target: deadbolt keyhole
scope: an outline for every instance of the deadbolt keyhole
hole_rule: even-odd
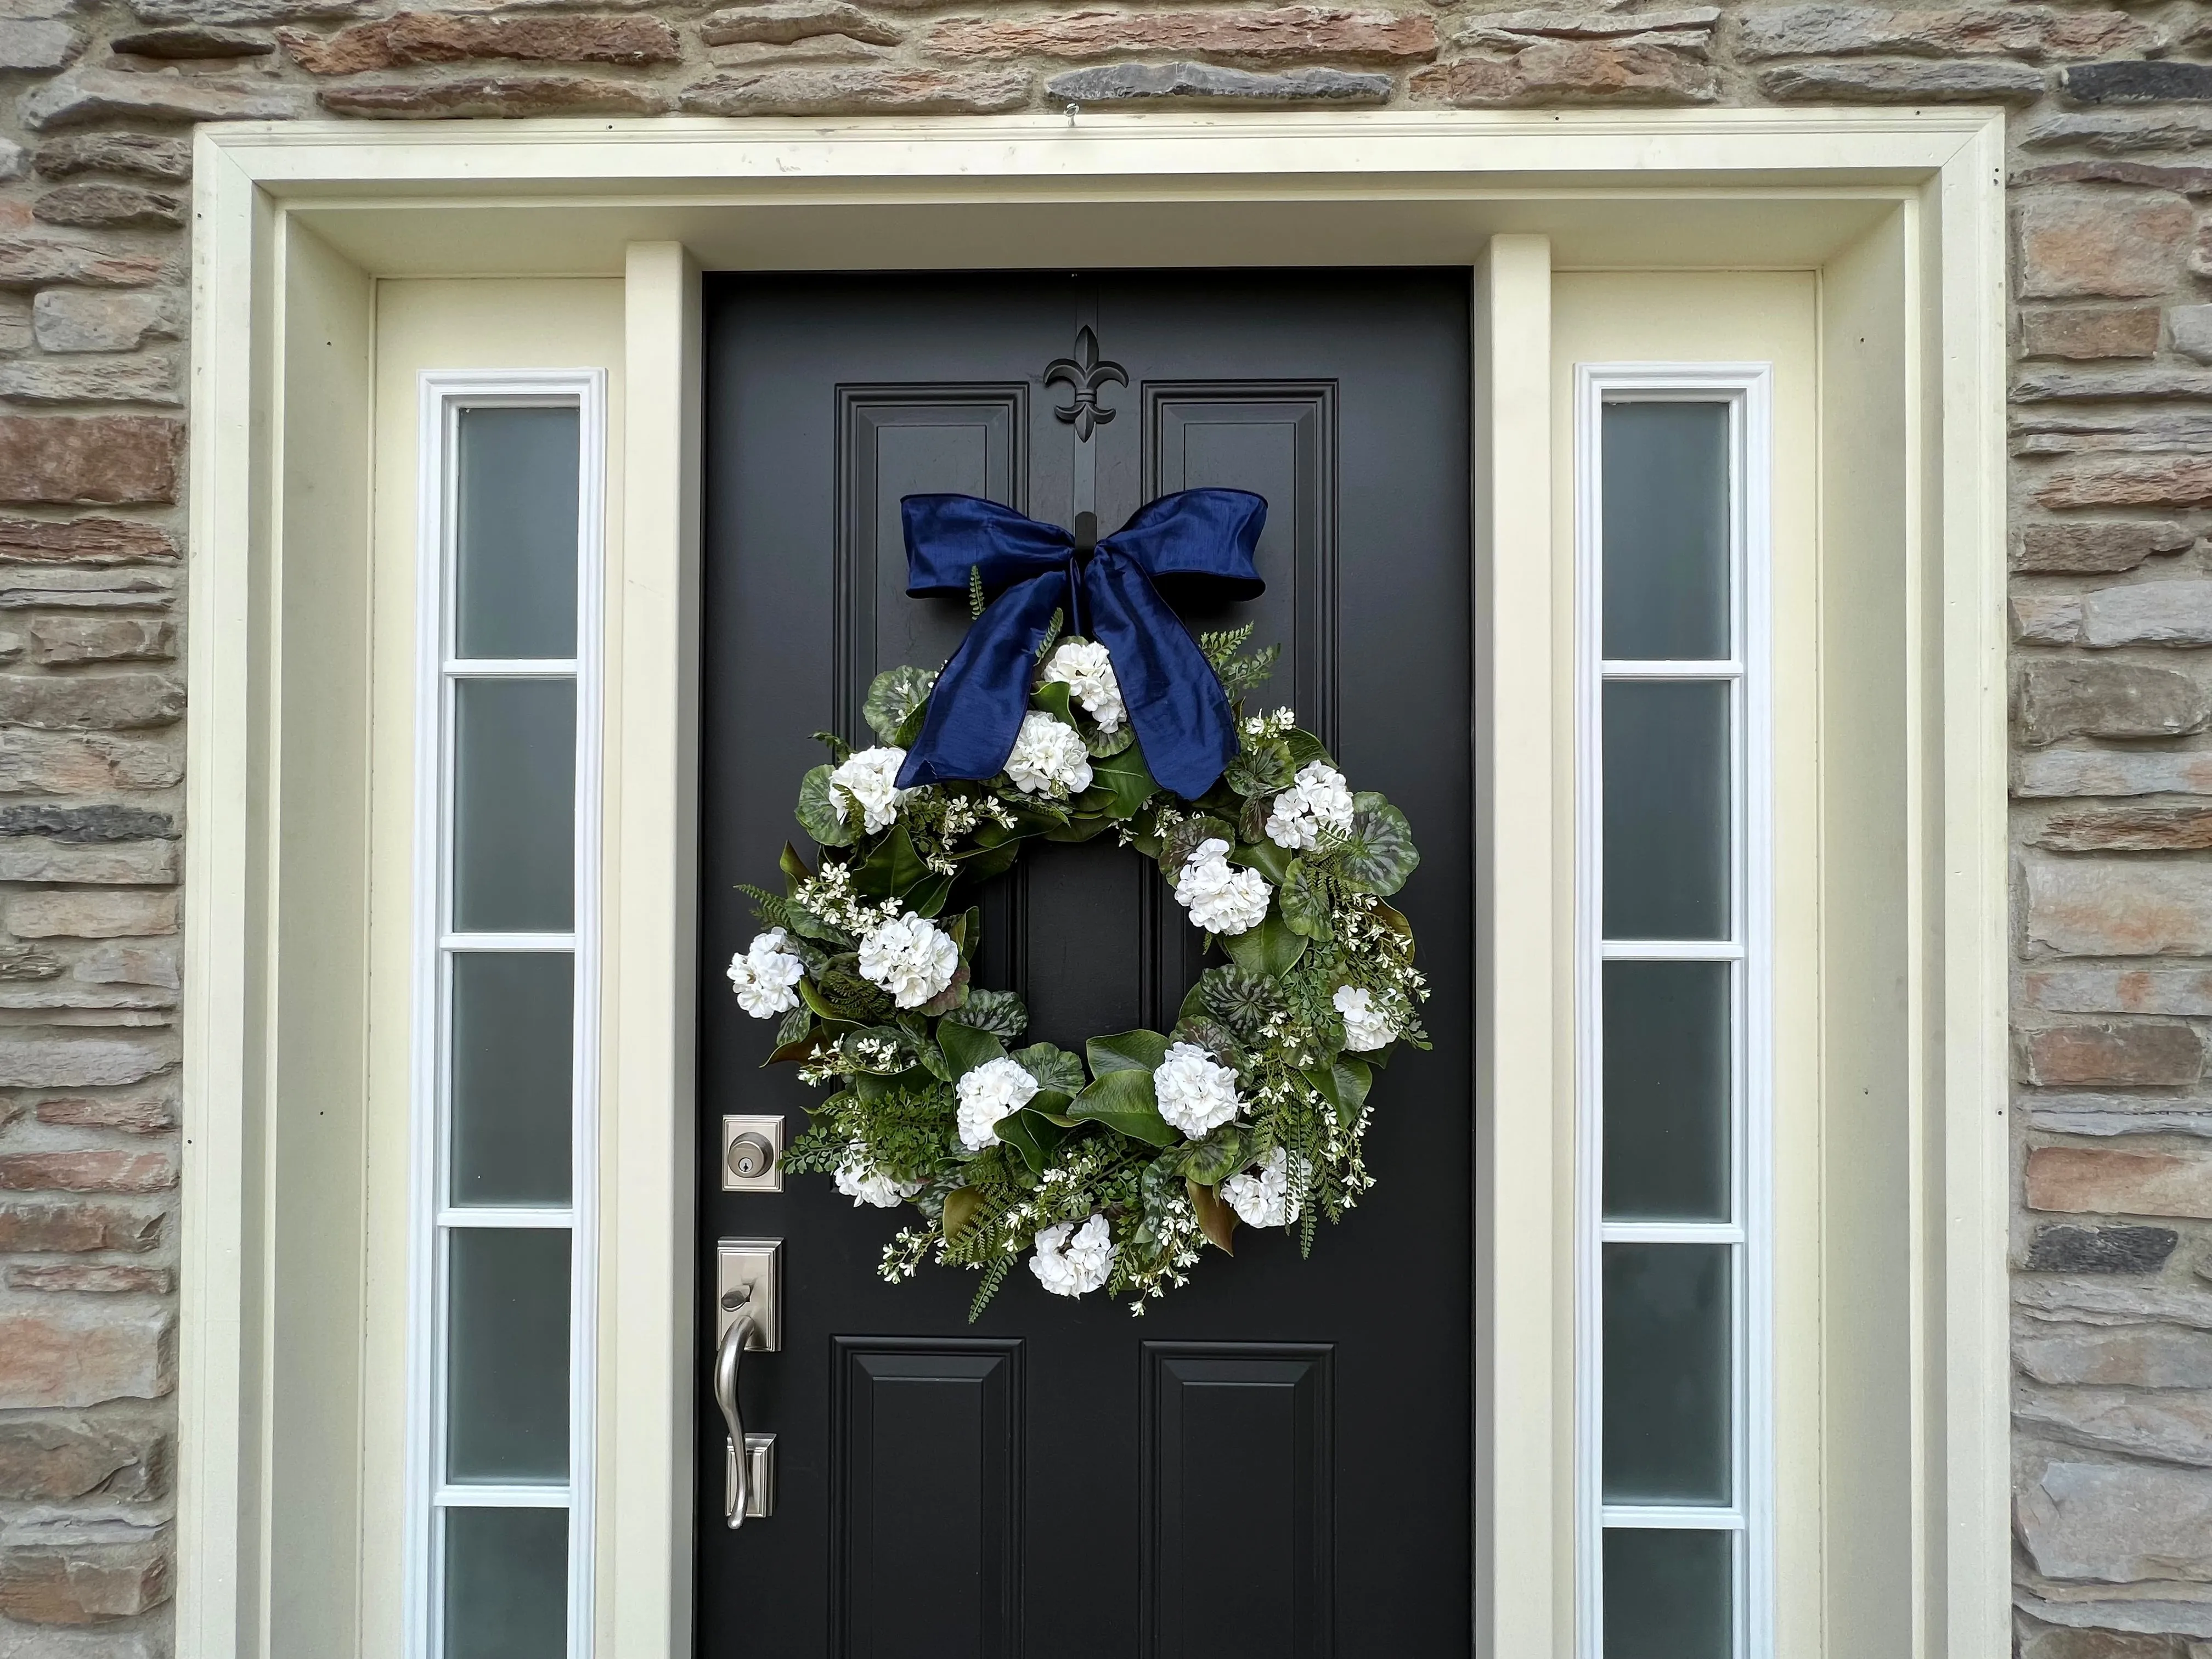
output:
[[[748,1131],[734,1136],[728,1147],[727,1165],[731,1175],[741,1180],[752,1180],[767,1174],[774,1160],[774,1151],[767,1139],[759,1133]]]

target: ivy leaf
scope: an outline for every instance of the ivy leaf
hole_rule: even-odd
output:
[[[1106,810],[1110,818],[1127,819],[1133,817],[1160,787],[1146,764],[1140,745],[1133,744],[1121,753],[1097,760],[1093,766],[1093,788],[1104,788],[1111,798]]]
[[[1000,1119],[994,1129],[1001,1140],[1018,1152],[1032,1172],[1042,1175],[1050,1161],[1051,1156],[1069,1133],[1038,1112],[1025,1108]]]
[[[1232,1237],[1238,1220],[1233,1210],[1221,1199],[1214,1187],[1202,1185],[1192,1179],[1185,1183],[1202,1235],[1211,1243],[1233,1256]]]
[[[1044,1091],[1071,1096],[1079,1092],[1088,1082],[1082,1059],[1046,1042],[1014,1051],[1009,1057],[1028,1072]],[[1058,1109],[1054,1107],[1041,1107],[1037,1109]]]
[[[1139,1029],[1121,1033],[1090,1038],[1085,1044],[1086,1054],[1093,1076],[1102,1079],[1112,1072],[1134,1070],[1148,1074],[1164,1062],[1170,1041],[1165,1036],[1148,1030]]]
[[[1006,1050],[997,1036],[988,1031],[947,1018],[939,1021],[938,1030],[938,1042],[956,1079],[993,1060],[1005,1057]]]
[[[855,837],[846,822],[844,809],[835,798],[830,783],[831,766],[823,763],[809,770],[802,779],[795,815],[802,828],[820,845],[826,848],[849,846]]]
[[[964,1006],[944,1016],[944,1022],[973,1028],[1001,1038],[1018,1037],[1024,1030],[1029,1021],[1025,1007],[1017,994],[1002,990],[972,990]],[[944,1034],[940,1026],[940,1042]]]
[[[1148,1069],[1109,1069],[1077,1096],[1066,1109],[1066,1115],[1079,1121],[1097,1121],[1130,1139],[1162,1147],[1172,1146],[1181,1137],[1158,1114],[1152,1078]]]
[[[955,1239],[982,1207],[984,1195],[973,1187],[962,1187],[948,1194],[945,1201],[941,1220],[944,1237],[948,1243]]]
[[[1330,860],[1334,873],[1352,889],[1386,896],[1397,891],[1418,866],[1420,858],[1406,817],[1378,793],[1363,792],[1355,795],[1352,823],[1341,847],[1333,850]]]
[[[1234,963],[1248,973],[1277,980],[1294,966],[1307,948],[1308,939],[1291,928],[1278,908],[1272,907],[1261,923],[1241,934],[1223,936],[1220,942]]]
[[[1283,922],[1293,932],[1311,939],[1327,941],[1333,938],[1329,901],[1325,878],[1309,863],[1300,859],[1292,862],[1279,888],[1278,902]]]
[[[864,702],[862,714],[871,729],[887,744],[897,744],[901,730],[908,717],[922,706],[936,682],[937,672],[902,665],[875,676]]]

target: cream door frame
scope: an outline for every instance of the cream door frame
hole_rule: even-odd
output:
[[[1823,1089],[1880,1075],[1888,1115],[1841,1126],[1887,1135],[1910,1185],[1893,1274],[1865,1290],[1906,1308],[1909,1354],[1881,1411],[1906,1534],[1879,1594],[1905,1608],[1912,1651],[1960,1659],[2003,1650],[2008,1605],[2002,117],[1990,111],[1328,113],[921,121],[318,123],[204,128],[198,137],[191,510],[179,1650],[189,1658],[359,1650],[368,598],[374,284],[381,277],[619,276],[625,283],[623,502],[612,579],[601,1652],[625,1659],[689,1654],[698,268],[1442,262],[1476,270],[1479,1029],[1477,1615],[1482,1651],[1565,1656],[1572,1646],[1571,731],[1553,491],[1548,319],[1554,269],[1788,267],[1821,274],[1823,536],[1837,571],[1821,611],[1840,687],[1861,665],[1895,716],[1880,782],[1896,805],[1897,847],[1862,869],[1844,846],[1830,879],[1878,880],[1905,991],[1899,1030],[1837,1022]],[[1824,1649],[1875,1651],[1841,1613],[1823,1614]]]

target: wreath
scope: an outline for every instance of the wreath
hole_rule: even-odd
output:
[[[1247,650],[1251,628],[1192,636],[1174,617],[1092,607],[1099,639],[1062,630],[1068,613],[1111,585],[1114,562],[1158,574],[1160,550],[1125,532],[1102,544],[965,497],[918,497],[905,503],[914,592],[934,592],[920,549],[971,547],[972,534],[931,538],[915,503],[961,503],[1072,543],[1057,572],[968,565],[970,635],[941,672],[902,665],[876,677],[862,711],[879,744],[862,749],[821,732],[830,757],[801,780],[795,816],[821,851],[815,868],[787,844],[783,892],[744,885],[763,928],[727,971],[744,1012],[780,1021],[769,1063],[796,1063],[805,1083],[830,1091],[781,1155],[787,1173],[828,1173],[856,1206],[913,1206],[923,1218],[886,1246],[879,1271],[893,1283],[912,1278],[926,1259],[981,1273],[969,1316],[976,1318],[1022,1256],[1048,1292],[1128,1296],[1132,1312],[1187,1280],[1205,1242],[1231,1254],[1236,1227],[1296,1227],[1309,1254],[1318,1216],[1338,1221],[1374,1183],[1361,1158],[1375,1069],[1397,1042],[1427,1047],[1416,1008],[1426,995],[1407,919],[1389,902],[1419,863],[1408,823],[1380,793],[1353,792],[1322,744],[1285,708],[1246,714],[1242,696],[1272,674],[1280,647]],[[1084,842],[1105,834],[1155,861],[1212,955],[1168,1032],[1137,1030],[1090,1037],[1080,1055],[1024,1038],[1029,1015],[1016,994],[971,983],[980,910],[951,908],[956,894],[1013,866],[1027,841]],[[1013,734],[984,777],[948,775],[978,719]],[[1157,778],[1146,753],[1169,753],[1188,786],[1193,708],[1218,714],[1218,731],[1197,730],[1203,788],[1177,790]],[[1001,611],[1024,582],[1057,600],[1039,627]],[[1164,681],[1124,644],[1132,625],[1178,662]],[[1243,547],[1246,572],[1261,502]]]

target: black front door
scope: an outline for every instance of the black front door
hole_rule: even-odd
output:
[[[775,1513],[732,1534],[723,1524],[724,1426],[703,1387],[698,1422],[698,1652],[781,1659],[1268,1659],[1462,1655],[1470,1649],[1471,1183],[1468,283],[1464,271],[717,277],[708,283],[700,1147],[700,1377],[712,1342],[715,1239],[733,1235],[783,1240],[783,1347],[744,1361],[746,1427],[777,1435]],[[1107,531],[1154,495],[1198,485],[1241,486],[1267,498],[1261,599],[1188,622],[1254,621],[1283,660],[1248,708],[1292,703],[1358,787],[1382,790],[1412,820],[1423,862],[1398,901],[1419,931],[1433,1050],[1401,1053],[1376,1081],[1367,1158],[1377,1187],[1302,1261],[1294,1232],[1245,1231],[1139,1318],[1106,1297],[1055,1298],[1019,1271],[971,1325],[972,1273],[933,1267],[894,1287],[876,1269],[902,1213],[856,1206],[821,1176],[792,1176],[780,1194],[722,1192],[721,1114],[781,1113],[796,1131],[813,1096],[787,1066],[762,1070],[774,1029],[735,1007],[720,970],[756,929],[737,883],[775,884],[793,803],[822,727],[869,743],[860,705],[879,668],[940,664],[968,624],[964,603],[906,599],[898,502],[908,492],[966,491],[1065,525],[1090,495]],[[1036,844],[990,893],[975,983],[1019,990],[1039,1037],[1079,1052],[1085,1036],[1169,1024],[1199,962],[1195,935],[1147,861],[1105,839],[1077,847]],[[1085,330],[1127,381],[1089,375],[1103,411],[1087,441],[1062,417],[1078,388],[1044,375]]]

